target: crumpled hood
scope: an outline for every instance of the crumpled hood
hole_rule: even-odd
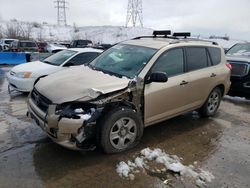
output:
[[[59,104],[76,100],[80,99],[81,101],[85,101],[96,98],[101,94],[104,94],[122,89],[128,86],[130,80],[124,77],[119,79],[118,77],[109,75],[99,71],[93,70],[86,66],[78,66],[76,67],[72,67],[66,70],[64,70],[41,79],[36,85],[35,87],[38,91],[40,93],[47,98],[51,100],[54,104]]]
[[[30,72],[34,73],[41,72],[47,72],[47,70],[50,70],[51,71],[55,69],[56,71],[58,68],[58,66],[56,66],[44,63],[40,61],[35,61],[33,62],[26,63],[19,65],[18,65],[12,68],[11,71],[16,72],[14,73],[23,72]]]

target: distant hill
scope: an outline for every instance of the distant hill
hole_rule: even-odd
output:
[[[147,35],[151,35],[154,29],[137,27],[133,28],[131,27],[127,28],[122,26],[87,26],[83,27],[71,26],[62,26],[54,25],[46,23],[28,22],[24,22],[15,20],[9,21],[0,21],[0,37],[17,38],[8,34],[14,34],[20,38],[28,38],[40,41],[48,41],[52,42],[63,41],[70,41],[74,39],[87,39],[91,40],[95,43],[107,43],[112,44],[133,38],[137,36]],[[199,38],[214,41],[218,43],[225,48],[229,48],[236,43],[241,42],[245,42],[241,40],[237,40],[229,39],[231,40],[215,39],[210,39],[207,37],[199,36]]]
[[[8,30],[10,35],[10,30],[15,30],[17,34],[26,38],[31,38],[36,40],[55,41],[70,41],[74,39],[87,39],[91,40],[95,43],[108,43],[113,44],[125,40],[138,36],[145,35],[151,35],[154,30],[147,28],[142,28],[138,27],[132,28],[133,27],[128,28],[120,26],[87,26],[83,27],[69,26],[63,26],[53,25],[45,23],[42,24],[34,22],[22,22],[14,20],[10,21],[1,21],[0,24],[1,26],[0,31],[4,37],[8,37]],[[9,38],[13,38],[13,36],[9,36]]]

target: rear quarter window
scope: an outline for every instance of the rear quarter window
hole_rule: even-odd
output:
[[[220,63],[221,61],[221,50],[220,48],[210,47],[208,49],[212,62],[213,65],[216,65]]]

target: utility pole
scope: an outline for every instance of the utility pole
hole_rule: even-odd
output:
[[[143,27],[143,22],[142,5],[142,0],[128,0],[127,14],[126,21],[125,27],[126,26],[127,28],[130,22],[131,22],[133,27],[137,26],[138,25],[142,27]],[[138,22],[139,20],[139,24]]]
[[[69,8],[67,7],[68,3],[68,2],[65,1],[67,0],[56,0],[55,2],[54,0],[55,6],[56,9],[57,7],[57,24],[60,25],[67,25],[66,14],[66,8]]]

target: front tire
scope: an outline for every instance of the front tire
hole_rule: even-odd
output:
[[[124,151],[134,147],[138,144],[143,134],[143,124],[138,114],[133,110],[129,108],[125,107],[120,107],[113,110],[112,110],[102,118],[99,122],[99,126],[101,130],[100,137],[100,145],[105,153],[116,153]]]
[[[199,112],[202,118],[203,117],[207,117],[214,116],[216,113],[220,105],[221,100],[222,96],[222,92],[221,92],[220,88],[216,87],[216,88],[212,90],[203,106],[200,108]]]

